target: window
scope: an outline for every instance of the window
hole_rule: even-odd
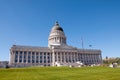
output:
[[[36,52],[36,55],[38,55],[38,52]]]
[[[42,56],[40,56],[40,59],[42,59]]]
[[[28,55],[32,54],[30,53],[32,52],[28,52]]]
[[[34,58],[34,56],[31,57]]]
[[[42,63],[42,60],[40,60],[40,63]]]
[[[22,62],[22,60],[19,60],[19,62]]]
[[[26,62],[26,60],[23,61]]]
[[[60,55],[59,51],[58,54],[59,55]]]
[[[42,52],[40,52],[40,55],[42,55]]]
[[[28,60],[28,63],[30,63],[30,60]]]
[[[44,60],[44,63],[46,63],[46,60]]]
[[[38,60],[36,60],[36,63],[38,63]]]
[[[18,56],[21,58],[22,58],[22,55]]]
[[[59,54],[58,57],[59,58],[60,58]]]
[[[46,56],[44,56],[44,59],[46,59]]]
[[[34,63],[34,60],[32,60],[32,63]]]
[[[48,63],[50,63],[50,60],[48,60]]]
[[[20,51],[21,56],[22,55],[22,51]]]
[[[50,53],[47,54],[50,55]]]
[[[26,58],[26,56],[23,57]]]
[[[30,59],[30,56],[27,57]]]
[[[34,52],[32,52],[32,55],[34,55]]]
[[[15,61],[16,62],[18,62],[17,58]]]
[[[48,58],[49,59],[50,59],[49,55]]]
[[[16,54],[18,54],[18,51],[16,51]]]
[[[35,57],[38,58],[38,56]]]
[[[28,52],[24,51],[24,55],[25,54]]]
[[[46,52],[44,52],[44,55],[46,55]]]

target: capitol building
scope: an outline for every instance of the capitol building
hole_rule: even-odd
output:
[[[60,26],[58,22],[56,22],[52,29],[51,30],[51,31],[48,38],[48,47],[44,47],[30,46],[14,45],[11,47],[10,52],[10,59],[9,64],[12,66],[18,67],[31,66],[57,66],[56,62],[57,63],[59,63],[61,65],[67,65],[72,64],[78,62],[80,62],[84,64],[85,65],[97,64],[101,64],[102,62],[101,50],[91,49],[78,49],[78,48],[67,45],[67,41],[66,43],[67,37],[65,35],[63,28],[61,27]]]

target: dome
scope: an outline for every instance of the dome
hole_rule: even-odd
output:
[[[53,30],[57,30],[62,31],[64,30],[61,28],[62,27],[57,26],[53,27]]]
[[[63,29],[60,27],[58,22],[56,22],[54,28],[53,26],[52,31],[58,30],[63,32]]]
[[[50,47],[54,45],[54,46],[59,45],[67,44],[66,43],[66,37],[62,28],[62,27],[59,26],[58,22],[56,22],[51,31],[48,39],[48,47]]]

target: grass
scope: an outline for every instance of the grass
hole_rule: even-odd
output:
[[[33,67],[29,68],[16,68],[4,69],[0,69],[0,80],[120,80],[120,68],[116,68],[100,67],[89,67],[77,68],[61,67]]]

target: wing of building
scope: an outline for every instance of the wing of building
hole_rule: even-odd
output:
[[[78,49],[78,48],[67,45],[66,40],[67,39],[64,33],[64,30],[59,26],[58,22],[56,22],[51,31],[48,39],[48,47],[44,47],[30,46],[13,45],[10,50],[10,65],[13,66],[19,67],[30,66],[56,66],[56,62],[60,64],[61,65],[68,65],[79,61],[80,62],[81,62],[86,65],[96,64],[100,64],[102,63],[101,50],[89,49]]]

